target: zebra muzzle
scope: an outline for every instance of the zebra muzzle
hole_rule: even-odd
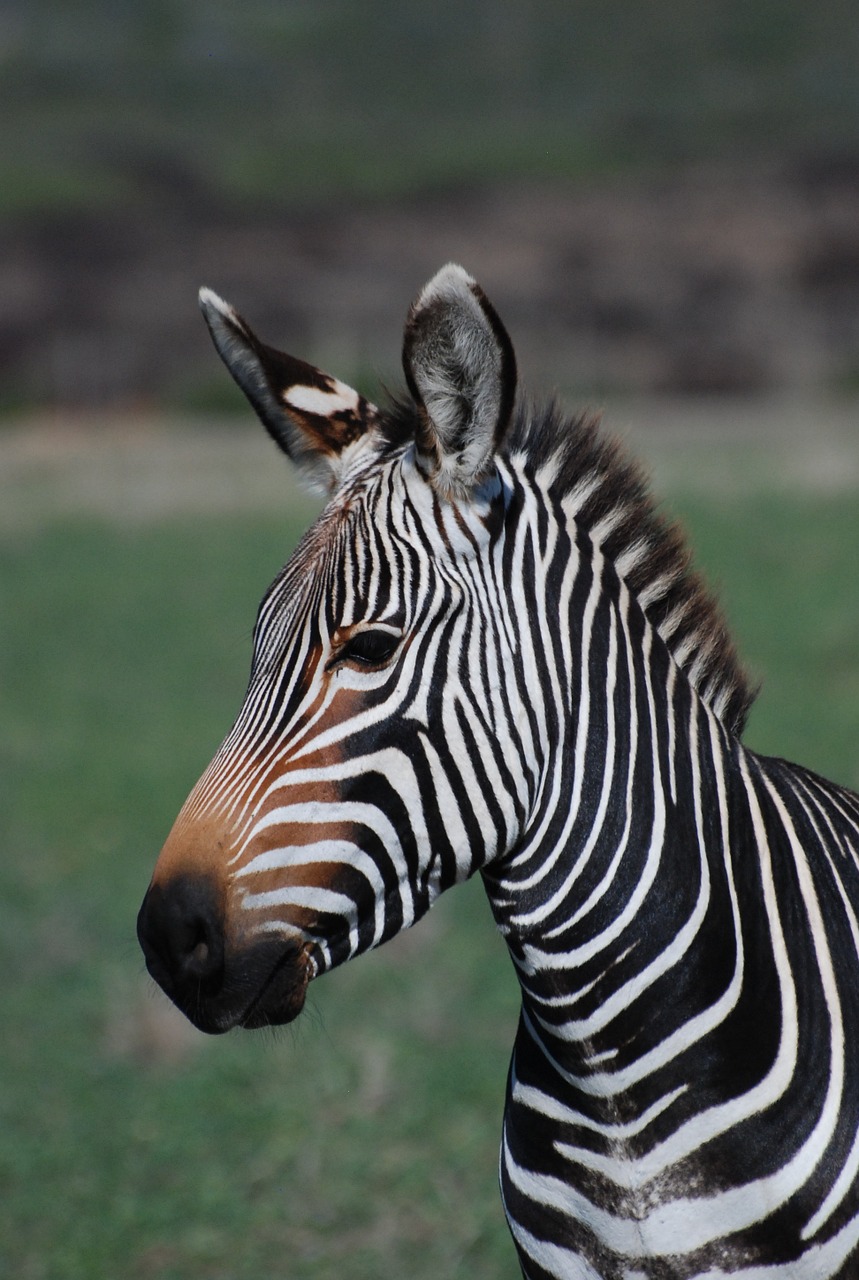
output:
[[[209,881],[191,876],[179,876],[169,881],[150,884],[138,916],[137,933],[150,975],[194,1025],[206,1033],[219,1034],[239,1025],[249,1029],[289,1022],[301,1011],[311,973],[308,943],[273,937],[231,946],[224,933],[224,916],[217,894]]]

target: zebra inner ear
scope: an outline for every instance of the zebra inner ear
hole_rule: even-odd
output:
[[[199,295],[201,309],[219,354],[277,444],[293,460],[303,478],[314,488],[329,493],[337,487],[342,470],[342,453],[374,428],[379,417],[377,408],[350,387],[318,369],[261,342],[241,315],[209,289],[203,288]]]
[[[416,441],[418,450],[428,464],[433,483],[444,496],[467,495],[487,474],[510,418],[516,389],[516,365],[512,344],[506,330],[479,285],[458,265],[448,264],[425,287],[410,309],[404,333],[403,364],[408,386],[421,412]]]

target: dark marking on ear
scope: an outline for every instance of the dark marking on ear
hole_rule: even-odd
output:
[[[200,290],[200,305],[217,350],[273,439],[310,479],[330,490],[336,477],[336,465],[341,452],[377,426],[379,417],[377,408],[350,387],[308,363],[263,343],[239,314],[209,289]]]

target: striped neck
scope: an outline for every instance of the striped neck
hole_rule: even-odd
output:
[[[690,1013],[676,987],[678,968],[690,993],[712,989],[713,959],[703,953],[701,923],[717,900],[720,920],[734,918],[731,862],[725,843],[735,755],[743,749],[702,699],[615,568],[586,535],[570,539],[564,572],[550,587],[560,625],[539,630],[540,643],[522,644],[523,686],[545,691],[532,707],[529,726],[538,725],[540,772],[535,776],[529,817],[515,847],[483,869],[484,879],[497,922],[508,943],[522,987],[524,1019],[573,1087],[598,1095],[601,1063],[612,1062],[615,1088],[617,1055],[640,1061],[647,1050],[642,1041],[661,1040]],[[661,1012],[642,1022],[636,1004],[645,993]],[[730,970],[731,939],[719,939],[718,964]],[[558,563],[561,553],[557,544],[545,552]],[[715,826],[706,815],[716,812],[725,819]]]

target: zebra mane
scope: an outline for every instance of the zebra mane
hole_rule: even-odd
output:
[[[702,699],[734,734],[741,734],[755,694],[742,667],[719,604],[691,565],[690,552],[681,530],[658,512],[643,470],[626,455],[620,441],[603,432],[598,414],[583,413],[571,418],[555,402],[540,410],[520,401],[504,443],[505,455],[524,455],[529,470],[550,480],[551,490],[614,567]]]

